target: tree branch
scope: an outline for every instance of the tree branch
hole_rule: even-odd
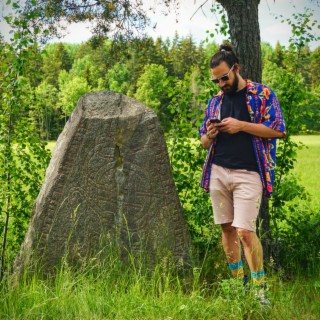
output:
[[[198,8],[193,14],[190,19],[191,21],[192,19],[200,9],[201,9],[205,17],[205,14],[203,10],[203,6],[210,0],[206,0],[205,2],[201,4]]]

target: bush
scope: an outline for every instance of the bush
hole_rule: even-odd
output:
[[[285,271],[296,274],[302,269],[304,273],[307,268],[309,273],[319,272],[320,252],[320,212],[313,211],[306,206],[293,204],[289,204],[285,209],[286,220],[282,224],[278,232],[278,237],[275,241],[275,247],[277,258],[281,267],[285,269]]]

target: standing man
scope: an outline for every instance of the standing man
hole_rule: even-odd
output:
[[[221,91],[210,100],[205,111],[204,121],[199,130],[202,145],[208,152],[204,166],[201,184],[205,191],[210,193],[214,215],[215,224],[220,224],[222,228],[222,243],[232,275],[236,277],[244,277],[243,264],[241,260],[241,244],[242,244],[246,260],[250,269],[253,283],[258,287],[264,288],[263,250],[259,239],[256,234],[256,221],[259,211],[262,195],[271,196],[273,188],[276,148],[276,139],[285,137],[285,126],[282,112],[277,98],[273,91],[265,85],[241,78],[239,61],[229,44],[222,44],[218,53],[211,58],[210,65],[213,82],[218,84]]]

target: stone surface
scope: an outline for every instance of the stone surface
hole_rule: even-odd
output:
[[[172,175],[164,136],[157,117],[154,112],[137,101],[118,93],[107,91],[87,94],[80,99],[76,108],[58,139],[44,182],[35,204],[26,237],[15,263],[15,268],[19,273],[26,266],[30,267],[36,263],[40,265],[45,273],[59,265],[63,256],[71,263],[82,263],[93,257],[103,257],[103,248],[110,248],[110,243],[116,246],[121,259],[126,259],[129,253],[136,257],[140,256],[142,251],[148,263],[153,264],[170,255],[177,261],[187,261],[190,247],[190,238],[176,191]]]

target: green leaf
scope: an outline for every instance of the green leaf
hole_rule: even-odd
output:
[[[19,9],[20,7],[19,3],[15,2],[12,4],[13,9]]]

